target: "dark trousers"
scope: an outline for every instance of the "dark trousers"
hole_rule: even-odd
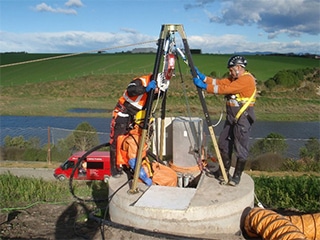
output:
[[[233,150],[234,150],[237,159],[246,160],[248,156],[249,152],[249,138],[252,125],[246,117],[241,117],[237,123],[232,123],[232,124],[228,121],[224,122],[224,127],[219,137],[218,144],[221,156],[227,156],[231,161]]]

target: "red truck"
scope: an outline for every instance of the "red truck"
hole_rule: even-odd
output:
[[[100,180],[107,181],[111,175],[110,162],[110,153],[106,151],[95,151],[88,155],[82,162],[78,168],[75,172],[73,176],[75,180]],[[81,151],[75,153],[71,156],[62,164],[54,170],[54,177],[59,180],[62,181],[70,177],[74,167],[78,161],[86,152],[85,151]]]

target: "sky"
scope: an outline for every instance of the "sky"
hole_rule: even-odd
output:
[[[135,48],[152,47],[157,48],[156,41],[160,37],[161,26],[165,24],[181,24],[187,37],[187,41],[191,49],[201,49],[203,53],[215,53],[228,54],[238,52],[270,52],[303,54],[307,53],[320,54],[320,0],[315,0],[0,0],[0,52],[57,53],[78,53],[102,50],[109,52],[129,51]],[[177,33],[176,43],[179,48],[183,45]]]

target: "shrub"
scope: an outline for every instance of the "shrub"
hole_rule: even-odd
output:
[[[262,154],[269,153],[279,154],[282,155],[286,150],[288,146],[283,136],[277,133],[271,133],[266,136],[266,138],[256,141],[250,149],[250,154],[251,156],[256,157]]]
[[[47,151],[40,149],[30,148],[25,150],[23,156],[23,160],[28,161],[46,161],[47,159]]]
[[[300,157],[302,158],[306,158],[311,159],[316,161],[320,161],[320,142],[315,138],[310,138],[307,142],[304,147],[300,148]]]
[[[316,172],[320,172],[320,162],[318,162],[311,160],[295,160],[289,159],[284,162],[282,168],[280,169],[284,171],[288,171],[307,172],[311,172],[309,171]]]
[[[277,84],[276,83],[273,79],[267,79],[269,80],[265,81],[265,85],[268,89],[272,90]]]
[[[273,78],[273,79],[277,85],[283,86],[286,87],[298,87],[300,83],[303,79],[303,76],[301,76],[295,71],[289,70],[281,70],[283,71],[279,71]],[[300,80],[299,75],[301,78]]]
[[[257,158],[256,158],[252,160],[248,160],[247,168],[258,171],[278,171],[283,168],[283,165],[286,161],[281,155],[272,153],[267,153],[259,155]]]

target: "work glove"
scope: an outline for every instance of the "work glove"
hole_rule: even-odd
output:
[[[203,81],[206,79],[206,75],[205,75],[199,71],[197,67],[195,67],[195,70],[200,80]]]
[[[156,88],[157,85],[155,80],[153,80],[147,85],[146,90],[147,93],[151,91],[151,90]]]
[[[202,81],[201,79],[197,78],[193,78],[193,81],[196,86],[202,89],[206,89],[207,88],[207,84]]]

